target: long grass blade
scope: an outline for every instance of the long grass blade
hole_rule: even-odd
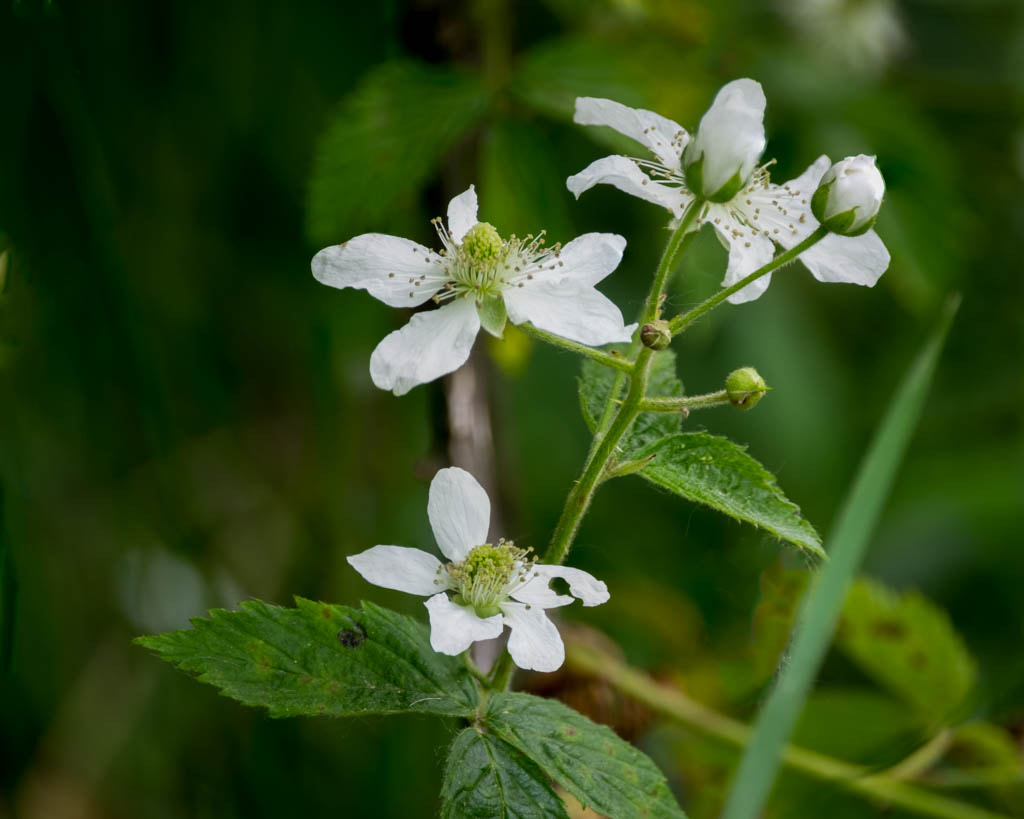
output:
[[[824,655],[832,639],[846,593],[856,573],[885,504],[898,469],[918,421],[948,331],[959,304],[959,296],[950,297],[933,332],[907,372],[875,436],[840,511],[832,535],[829,560],[805,595],[795,629],[789,664],[781,671],[776,685],[762,709],[728,795],[723,819],[754,819],[760,814],[780,765],[782,751],[789,739]]]

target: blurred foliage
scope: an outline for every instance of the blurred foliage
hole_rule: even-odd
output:
[[[751,414],[717,411],[686,423],[746,442],[821,532],[828,527],[880,411],[944,292],[958,287],[965,295],[924,419],[868,560],[868,571],[893,588],[917,587],[946,612],[978,664],[977,683],[958,708],[951,748],[924,780],[1005,813],[1024,816],[1019,769],[1024,710],[1021,508],[1024,495],[1024,287],[1017,244],[1024,233],[1024,8],[1015,0],[857,0],[564,0],[462,3],[427,0],[256,6],[14,0],[0,7],[0,253],[0,381],[6,422],[0,432],[0,670],[0,817],[324,816],[435,816],[444,754],[459,726],[411,716],[385,721],[275,721],[227,702],[128,643],[139,632],[186,626],[188,616],[255,596],[283,604],[294,594],[352,605],[369,592],[343,559],[375,543],[431,544],[422,512],[428,478],[447,460],[442,384],[396,399],[371,387],[366,364],[374,344],[404,319],[362,293],[325,290],[308,273],[313,251],[368,229],[430,240],[429,216],[442,212],[449,195],[477,181],[483,215],[505,232],[548,229],[554,241],[588,230],[617,231],[630,241],[622,267],[603,287],[629,315],[639,303],[664,240],[660,211],[607,189],[573,202],[562,180],[621,141],[570,125],[572,97],[591,93],[649,107],[692,127],[721,82],[754,75],[767,89],[769,149],[780,178],[794,177],[819,154],[876,153],[890,187],[878,230],[893,251],[893,266],[875,290],[821,286],[794,265],[752,306],[722,309],[676,344],[679,373],[692,394],[714,390],[734,367],[753,363],[775,389]],[[610,581],[611,603],[576,615],[605,630],[634,662],[681,683],[700,700],[749,719],[786,639],[778,628],[765,651],[766,610],[751,617],[778,552],[771,539],[632,480],[606,486],[581,531],[572,562]],[[489,379],[504,518],[515,541],[543,545],[585,454],[586,429],[578,417],[574,358],[511,334],[479,346]],[[794,741],[869,766],[893,765],[927,740],[917,712],[839,641]],[[678,728],[657,727],[636,737],[660,764],[692,817],[713,816],[736,753]],[[788,773],[775,788],[772,816],[875,816],[874,807]],[[716,287],[724,256],[712,236],[699,236],[670,295],[670,308],[691,305]],[[972,668],[942,614],[921,619],[955,667]],[[422,619],[417,601],[374,589],[373,600]],[[886,594],[879,604],[898,612],[920,598]],[[603,494],[644,513],[618,517]],[[964,688],[963,670],[928,696]]]

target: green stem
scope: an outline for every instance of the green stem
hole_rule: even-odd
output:
[[[664,398],[646,398],[642,400],[639,407],[640,411],[663,412],[668,413],[715,407],[731,403],[726,390],[722,390],[702,395]]]
[[[820,226],[800,243],[776,257],[768,263],[734,284],[720,291],[688,312],[674,317],[669,323],[672,334],[677,335],[682,332],[697,319],[752,282],[794,260],[803,252],[828,235],[828,230]]]
[[[646,675],[591,647],[570,645],[567,652],[567,665],[602,678],[620,691],[654,711],[696,730],[740,748],[747,744],[752,734],[751,727],[687,697],[681,690],[661,684]],[[844,790],[882,804],[894,805],[919,814],[944,819],[1007,819],[1003,816],[966,803],[951,799],[905,783],[885,774],[872,774],[866,768],[788,744],[781,755],[784,764],[813,778],[829,782]]]
[[[582,473],[568,494],[555,530],[542,562],[557,565],[564,561],[595,492],[613,457],[619,442],[640,412],[640,404],[644,400],[654,351],[634,341],[631,347],[631,355],[635,354],[635,359],[629,362],[630,369],[618,374],[607,399],[600,424],[596,432]],[[663,293],[677,257],[695,234],[688,232],[704,203],[696,199],[686,211],[668,241],[659,261],[651,288],[640,316],[642,324],[658,318]],[[508,687],[514,667],[507,649],[493,666],[488,685],[494,691]],[[628,377],[629,383],[627,395],[617,410],[619,389]]]
[[[561,337],[540,329],[528,323],[515,325],[526,334],[552,345],[587,357],[605,366],[628,373],[632,371],[633,365],[630,360],[617,351],[610,353],[587,346]]]

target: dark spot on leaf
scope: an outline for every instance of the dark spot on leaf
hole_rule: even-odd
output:
[[[882,619],[872,622],[872,630],[876,636],[897,639],[902,639],[906,633],[904,625],[900,622],[896,620],[889,620]]]
[[[307,675],[308,676],[303,676],[300,680],[301,685],[302,684],[309,684],[313,679],[312,677]]]
[[[918,650],[911,654],[910,659],[911,665],[916,669],[923,669],[928,663],[927,657],[922,651]]]
[[[342,630],[338,632],[338,638],[339,642],[343,647],[350,648],[355,648],[362,644],[366,639],[367,635],[365,630],[361,624],[357,623],[351,628]]]
[[[322,713],[327,710],[325,705],[320,705],[316,708],[318,712]]]
[[[325,608],[322,611],[322,616],[326,619],[330,619],[331,617],[331,613],[329,609]]]
[[[337,682],[333,682],[329,685],[328,689],[331,694],[334,694],[338,692],[340,688],[340,686]]]
[[[565,730],[566,737],[567,736],[575,736],[578,732],[573,728],[571,726],[567,726]]]

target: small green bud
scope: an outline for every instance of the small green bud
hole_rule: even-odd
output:
[[[760,400],[768,389],[765,381],[753,367],[744,367],[731,372],[726,380],[726,392],[731,404],[738,409],[748,410],[754,407]]]
[[[640,332],[640,337],[643,345],[653,350],[659,351],[665,349],[670,343],[672,339],[672,334],[668,322],[660,319],[643,325]]]
[[[463,238],[462,246],[467,255],[477,262],[486,264],[497,260],[501,252],[503,245],[502,239],[496,229],[490,223],[480,222],[468,230]]]

